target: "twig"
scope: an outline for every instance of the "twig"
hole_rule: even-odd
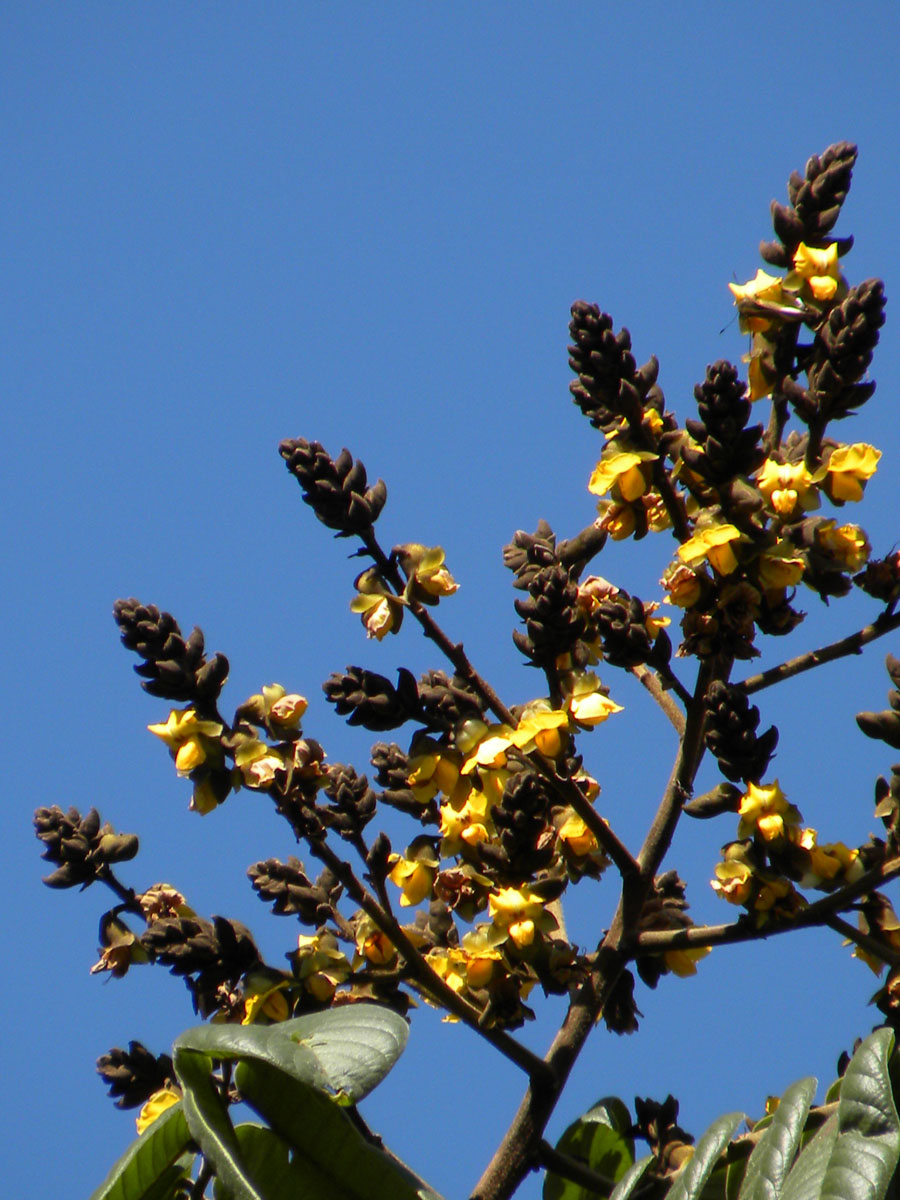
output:
[[[648,885],[668,849],[685,801],[690,796],[693,783],[703,752],[703,730],[706,713],[704,701],[707,690],[714,678],[727,679],[730,662],[723,664],[721,670],[716,670],[719,665],[715,660],[703,660],[699,667],[694,693],[686,718],[684,731],[674,765],[664,794],[638,856],[642,877]]]
[[[308,844],[312,853],[331,870],[344,886],[348,894],[372,919],[391,941],[405,960],[409,974],[423,989],[453,1015],[477,1032],[507,1058],[533,1078],[545,1075],[548,1069],[543,1061],[509,1035],[501,1030],[486,1028],[480,1024],[480,1011],[451,988],[430,966],[402,929],[396,919],[385,910],[359,880],[348,863],[344,862],[325,841],[309,839]]]
[[[831,923],[837,912],[846,908],[855,900],[900,875],[900,857],[896,857],[868,872],[858,880],[824,897],[796,913],[788,923],[765,925],[758,928],[740,921],[716,926],[692,926],[686,929],[662,931],[649,931],[639,934],[632,945],[640,952],[662,953],[666,950],[739,943],[749,941],[761,940],[797,929]],[[884,960],[900,965],[900,952],[894,952],[878,941],[875,953]],[[852,926],[840,930],[847,937]],[[861,937],[858,931],[853,931],[855,942]]]
[[[900,613],[884,613],[872,623],[833,643],[805,653],[749,678],[735,685],[748,695],[806,671],[848,655],[861,653],[865,645],[900,627]]]
[[[631,671],[650,694],[668,718],[679,735],[683,735],[685,723],[684,714],[673,701],[669,691],[662,687],[656,672],[643,665],[631,667]],[[690,702],[690,695],[676,679],[671,675],[673,689],[684,699]]]

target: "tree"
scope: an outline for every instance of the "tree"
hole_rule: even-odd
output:
[[[779,731],[761,728],[754,694],[862,648],[900,626],[900,551],[873,559],[865,531],[835,511],[861,500],[881,454],[869,444],[840,442],[833,429],[874,395],[867,373],[884,319],[885,291],[877,278],[850,286],[840,266],[853,240],[832,234],[849,187],[857,148],[839,142],[790,177],[787,205],[772,203],[775,240],[760,247],[769,271],[731,289],[749,347],[746,383],[729,361],[715,362],[695,390],[698,416],[680,421],[665,406],[655,358],[638,367],[628,333],[592,303],[572,306],[572,399],[606,442],[587,488],[599,498],[597,519],[561,541],[545,521],[504,547],[521,625],[512,638],[546,694],[510,707],[433,615],[458,590],[441,548],[410,542],[385,549],[375,530],[388,493],[346,449],[335,459],[317,441],[285,440],[279,452],[317,518],[364,559],[352,604],[369,638],[381,640],[414,621],[445,661],[419,678],[403,667],[395,680],[355,665],[323,684],[337,714],[379,736],[412,727],[406,747],[379,739],[371,749],[376,789],[353,766],[333,762],[301,728],[307,700],[279,685],[265,686],[226,717],[220,698],[230,669],[224,654],[207,655],[199,628],[185,636],[174,616],[135,599],[117,601],[114,616],[148,694],[178,705],[151,727],[192,787],[192,810],[210,817],[241,787],[267,795],[305,856],[255,862],[247,872],[260,898],[302,925],[287,971],[264,961],[251,932],[235,920],[200,917],[171,885],[134,889],[117,872],[139,849],[136,835],[118,833],[95,812],[39,808],[34,819],[55,888],[106,884],[117,901],[102,918],[99,972],[119,977],[138,964],[158,963],[184,979],[201,1024],[184,1032],[168,1057],[133,1042],[102,1057],[98,1067],[121,1107],[140,1107],[139,1137],[95,1195],[106,1198],[434,1195],[364,1124],[354,1105],[383,1078],[404,1048],[412,994],[438,1007],[522,1070],[526,1090],[518,1113],[472,1194],[487,1200],[510,1196],[536,1164],[548,1170],[545,1196],[816,1195],[885,1195],[900,1153],[900,1133],[889,1075],[900,991],[900,923],[881,887],[900,873],[900,767],[876,784],[876,811],[885,833],[856,848],[822,839],[768,774]],[[698,1144],[677,1124],[677,1102],[601,1100],[551,1148],[543,1134],[576,1059],[600,1019],[616,1035],[636,1030],[635,973],[652,989],[666,976],[691,975],[714,946],[763,940],[814,925],[832,927],[885,980],[875,997],[884,1025],[860,1046],[822,1107],[811,1109],[811,1082],[801,1080],[751,1133],[734,1139],[738,1114],[718,1121]],[[598,804],[599,785],[585,761],[591,730],[616,718],[614,672],[634,673],[677,731],[677,756],[639,850],[628,847]],[[826,602],[860,588],[877,607],[869,625],[762,672],[747,673],[760,639],[790,636],[803,619],[794,598],[801,583]],[[721,820],[729,836],[711,885],[740,915],[720,925],[695,925],[687,912],[686,887],[667,857],[680,818]],[[662,606],[587,571],[605,544],[662,534]],[[594,946],[585,952],[566,936],[565,896],[607,874],[618,878],[618,905],[598,918]],[[543,1059],[517,1040],[535,989],[569,997],[565,1019]],[[862,733],[900,748],[900,661],[888,655],[891,709],[858,715]],[[386,806],[407,816],[414,837],[399,851],[377,825]],[[704,753],[715,757],[723,782],[698,797],[693,784]],[[244,1101],[266,1122],[234,1124],[231,1107]],[[651,1155],[635,1164],[634,1137],[647,1141]],[[754,404],[768,409],[768,424],[753,423]],[[680,609],[678,653],[668,630]]]

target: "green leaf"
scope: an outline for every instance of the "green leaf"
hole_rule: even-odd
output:
[[[244,1123],[235,1127],[235,1133],[245,1167],[265,1196],[280,1200],[301,1200],[305,1197],[315,1197],[321,1194],[305,1165],[291,1162],[289,1147],[283,1139],[267,1127],[251,1123]],[[214,1200],[232,1200],[232,1194],[219,1178],[214,1183]]]
[[[866,1039],[853,1056],[844,1076],[838,1110],[839,1135],[825,1173],[821,1200],[879,1200],[884,1196],[900,1156],[900,1123],[893,1099],[888,1064],[893,1045],[893,1036],[890,1030],[882,1028],[877,1030]]]
[[[188,1126],[205,1159],[225,1188],[230,1200],[274,1200],[274,1197],[267,1197],[257,1189],[243,1161],[239,1143],[226,1106],[221,1099],[212,1077],[212,1062],[209,1056],[179,1045],[180,1040],[175,1044],[174,1057],[175,1072],[184,1090],[183,1107]]]
[[[608,1193],[634,1162],[634,1143],[624,1134],[632,1125],[629,1110],[618,1097],[606,1097],[599,1101],[581,1117],[568,1127],[556,1145],[559,1151],[584,1164],[597,1174],[609,1181]],[[543,1187],[543,1200],[589,1200],[600,1193],[548,1170]]]
[[[628,1200],[640,1182],[648,1168],[652,1165],[654,1160],[652,1155],[648,1155],[636,1162],[624,1175],[610,1195],[609,1200]]]
[[[792,1084],[784,1094],[760,1140],[750,1155],[739,1194],[739,1200],[775,1200],[780,1194],[796,1153],[818,1082],[811,1076]]]
[[[441,1200],[434,1191],[398,1160],[365,1139],[342,1108],[326,1094],[302,1081],[286,1078],[282,1072],[265,1061],[251,1060],[239,1063],[235,1079],[244,1099],[293,1148],[319,1190],[309,1193],[318,1200],[406,1200]]]
[[[837,1114],[834,1114],[817,1132],[801,1152],[789,1174],[780,1200],[819,1200],[822,1184],[831,1154],[839,1134]]]
[[[346,1096],[353,1103],[363,1098],[386,1076],[404,1049],[408,1038],[408,1024],[399,1014],[383,1006],[359,1003],[308,1015],[269,1026],[204,1025],[188,1030],[177,1039],[176,1044],[227,1061],[248,1055],[267,1062],[302,1082]]]
[[[405,1019],[393,1010],[383,1006],[365,1003],[357,1003],[296,1018],[270,1027],[272,1035],[290,1037],[313,1052],[333,1092],[342,1092],[354,1103],[365,1097],[389,1072],[405,1048],[409,1033],[409,1025]]]
[[[738,1126],[745,1117],[740,1113],[732,1113],[716,1119],[698,1142],[693,1154],[669,1191],[667,1200],[698,1200],[708,1179],[718,1164],[721,1155]]]
[[[185,1170],[177,1161],[191,1142],[191,1136],[181,1102],[168,1109],[134,1141],[112,1167],[105,1180],[91,1196],[91,1200],[149,1200],[160,1193],[154,1191],[158,1184],[172,1186],[177,1179],[184,1176]]]

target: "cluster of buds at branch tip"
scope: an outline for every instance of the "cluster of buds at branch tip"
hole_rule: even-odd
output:
[[[211,659],[205,658],[203,632],[195,627],[186,639],[172,615],[152,605],[143,605],[137,599],[119,599],[114,606],[114,617],[120,629],[122,643],[145,661],[134,669],[146,681],[141,685],[149,694],[177,702],[189,702],[202,706],[214,703],[227,679],[229,668],[228,660],[223,654],[217,654]]]
[[[299,438],[282,441],[279,450],[288,470],[297,480],[302,489],[304,502],[312,507],[318,519],[342,537],[358,535],[371,528],[379,516],[387,497],[386,485],[380,478],[372,487],[368,487],[365,467],[344,448],[336,460],[331,458],[320,443]]]

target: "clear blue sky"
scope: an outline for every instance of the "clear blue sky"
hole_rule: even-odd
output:
[[[784,199],[787,174],[838,138],[858,141],[861,159],[838,233],[856,235],[848,277],[883,276],[890,301],[900,297],[897,5],[707,3],[689,4],[219,4],[5,3],[0,21],[5,301],[3,319],[6,801],[4,805],[4,1128],[11,1195],[86,1197],[133,1134],[132,1115],[116,1112],[92,1071],[96,1055],[136,1037],[159,1052],[193,1019],[182,983],[149,968],[107,983],[89,975],[106,895],[48,892],[29,821],[36,804],[95,806],[118,827],[142,835],[142,854],[121,873],[139,888],[163,879],[185,888],[196,910],[244,919],[274,963],[291,947],[297,927],[269,916],[242,877],[248,862],[294,849],[262,799],[243,792],[202,822],[146,723],[164,719],[168,707],[141,694],[109,613],[115,597],[132,594],[169,609],[232,659],[227,704],[276,679],[310,697],[306,726],[334,759],[366,763],[369,737],[347,729],[321,697],[320,681],[352,661],[384,672],[440,665],[409,629],[381,644],[367,643],[348,606],[355,566],[306,509],[276,452],[283,436],[317,438],[335,452],[346,443],[390,489],[379,530],[386,542],[442,543],[461,590],[440,616],[511,704],[529,699],[536,684],[509,640],[516,618],[500,545],[544,516],[565,537],[593,518],[586,483],[600,443],[568,398],[567,309],[577,297],[595,301],[631,330],[639,359],[657,353],[668,405],[684,418],[707,362],[744,353],[726,284],[753,276],[772,198]],[[598,1029],[551,1127],[553,1136],[601,1094],[680,1096],[684,1124],[698,1132],[724,1109],[760,1110],[765,1095],[810,1072],[829,1082],[838,1053],[872,1025],[874,978],[831,936],[807,934],[750,950],[719,949],[693,979],[639,992],[641,1033],[619,1040]],[[418,1011],[406,1057],[368,1105],[369,1122],[448,1197],[467,1194],[518,1103],[522,1080],[463,1030]],[[783,723],[776,771],[785,790],[823,837],[858,844],[873,830],[872,781],[892,757],[855,733],[854,711],[883,706],[887,680],[880,663],[893,642],[764,697],[763,720]],[[624,714],[583,741],[609,817],[633,846],[646,826],[670,767],[674,738],[634,685],[606,673]],[[859,516],[881,554],[897,541],[900,358],[892,306],[873,370],[879,390],[847,433],[886,452]],[[732,828],[727,820],[681,829],[673,851],[699,921],[727,919],[706,881]],[[671,547],[654,538],[604,554],[597,569],[650,600]],[[827,613],[810,593],[808,621],[764,663],[841,635],[874,614],[874,606],[852,598]],[[608,886],[576,904],[571,925],[583,943],[611,914]],[[557,1000],[523,1037],[543,1052],[563,1008]]]

